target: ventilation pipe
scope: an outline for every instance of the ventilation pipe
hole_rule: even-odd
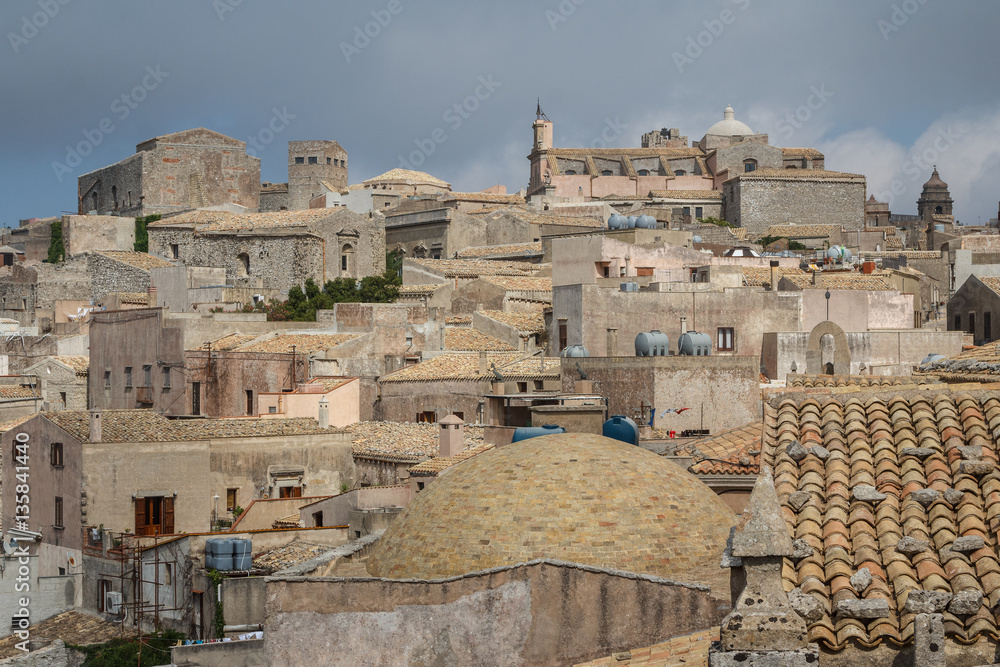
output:
[[[770,291],[778,291],[778,283],[780,278],[778,270],[779,262],[778,260],[770,260]]]
[[[319,428],[324,429],[329,428],[329,404],[327,398],[324,396],[319,403],[318,416]]]
[[[687,322],[687,317],[680,317],[680,326],[681,332],[680,330],[681,335],[688,333]]]

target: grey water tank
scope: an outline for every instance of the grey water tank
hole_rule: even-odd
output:
[[[566,357],[588,357],[590,356],[589,352],[585,346],[577,344],[575,345],[569,346],[563,350],[561,356]]]
[[[630,444],[635,445],[639,445],[639,430],[635,421],[625,416],[619,415],[613,416],[603,424],[602,430],[604,437],[621,441]]]
[[[639,284],[635,282],[626,282],[620,284],[620,291],[625,292],[639,292]]]
[[[649,332],[643,332],[638,334],[635,339],[635,352],[636,356],[644,357],[653,356],[667,356],[669,352],[669,339],[667,335],[657,330]]]
[[[619,214],[612,214],[608,220],[608,228],[613,230],[624,229],[626,224],[626,218]]]
[[[702,243],[702,237],[699,235],[693,235],[692,238],[692,242],[694,243],[698,243],[698,244]]]
[[[642,215],[637,218],[635,227],[645,229],[655,229],[657,225],[657,221],[653,216],[647,215]]]
[[[238,570],[249,570],[253,568],[252,561],[252,541],[249,539],[234,539],[233,542],[234,549],[233,554],[233,569]]]
[[[712,347],[711,338],[708,333],[701,333],[694,331],[689,331],[682,334],[678,340],[678,353],[683,356],[710,356]]]

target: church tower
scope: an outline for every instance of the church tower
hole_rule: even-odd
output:
[[[935,165],[931,178],[923,186],[922,194],[917,202],[918,208],[918,214],[922,220],[930,220],[935,216],[953,216],[952,206],[953,202],[950,196],[947,184],[940,177]]]

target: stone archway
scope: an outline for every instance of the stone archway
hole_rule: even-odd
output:
[[[810,334],[807,350],[807,373],[816,375],[821,374],[846,375],[850,374],[851,362],[851,355],[846,334],[839,326],[829,320],[817,324]],[[824,356],[824,347],[827,348]]]

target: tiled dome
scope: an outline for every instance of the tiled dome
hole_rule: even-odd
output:
[[[711,584],[716,595],[728,595],[728,572],[718,566],[730,531],[738,518],[707,486],[669,460],[638,447],[596,435],[568,433],[534,438],[486,452],[458,466],[421,492],[379,540],[367,565],[370,574],[381,577],[433,579],[544,558]]]

